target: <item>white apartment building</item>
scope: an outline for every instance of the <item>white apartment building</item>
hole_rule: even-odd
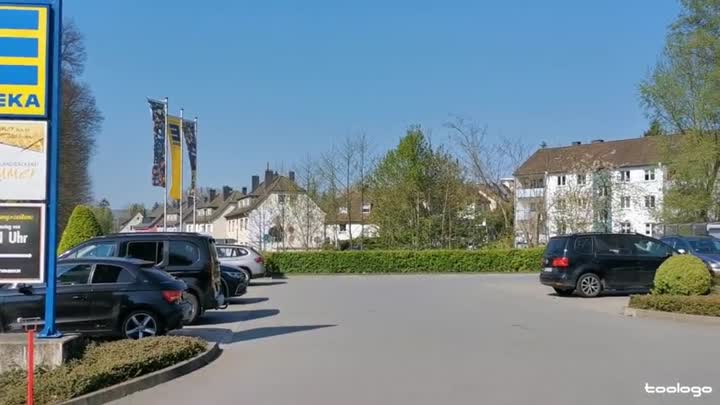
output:
[[[324,230],[325,214],[319,207],[295,181],[294,173],[290,171],[288,177],[266,170],[264,182],[260,184],[258,176],[253,176],[251,193],[241,196],[233,205],[233,209],[224,214],[225,223],[224,238],[234,239],[237,243],[251,245],[261,250],[276,250],[295,249],[299,250],[320,248],[324,241]]]
[[[642,138],[613,141],[596,140],[588,144],[574,143],[569,147],[542,148],[537,151],[515,171],[515,246],[533,246],[545,243],[549,237],[561,234],[579,232],[612,232],[638,233],[655,236],[666,183],[666,169],[660,161],[660,148],[655,137]]]

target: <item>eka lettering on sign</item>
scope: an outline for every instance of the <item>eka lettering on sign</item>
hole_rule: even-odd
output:
[[[44,222],[45,204],[0,204],[0,283],[42,283],[44,279]]]
[[[47,116],[48,62],[48,18],[49,14],[47,6],[22,6],[0,5],[0,116],[43,117]]]

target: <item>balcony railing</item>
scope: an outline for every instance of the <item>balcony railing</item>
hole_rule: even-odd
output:
[[[522,189],[517,189],[516,192],[518,198],[537,198],[542,197],[544,192],[544,188],[523,188],[525,189],[520,188]]]

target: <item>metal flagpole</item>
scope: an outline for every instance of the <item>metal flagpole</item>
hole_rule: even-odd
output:
[[[167,211],[168,189],[168,160],[169,150],[168,146],[169,142],[168,135],[168,122],[169,104],[169,100],[166,96],[164,100],[165,108],[165,147],[164,182],[164,202],[163,206],[164,211],[163,218],[163,232],[167,231]]]
[[[193,185],[194,186],[193,191],[193,232],[197,232],[196,218],[197,208],[196,210],[197,190],[197,157],[198,135],[198,119],[196,116],[194,119],[194,126],[195,148],[195,156],[196,161],[195,166],[195,181]]]
[[[183,196],[184,192],[183,183],[184,176],[183,165],[184,157],[183,153],[184,135],[183,131],[184,123],[184,108],[181,108],[180,111],[180,189],[181,193],[179,213],[180,217],[179,222],[179,231],[182,232],[183,230]]]

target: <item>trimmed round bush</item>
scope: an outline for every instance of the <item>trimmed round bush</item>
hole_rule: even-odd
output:
[[[59,244],[57,253],[61,254],[92,238],[103,235],[102,229],[95,216],[91,208],[83,205],[77,205],[73,211],[70,217]]]
[[[681,295],[688,296],[697,295],[704,295],[709,293],[712,282],[712,278],[704,262],[695,256],[687,255],[679,255],[668,258],[658,269],[655,276],[653,294]]]

